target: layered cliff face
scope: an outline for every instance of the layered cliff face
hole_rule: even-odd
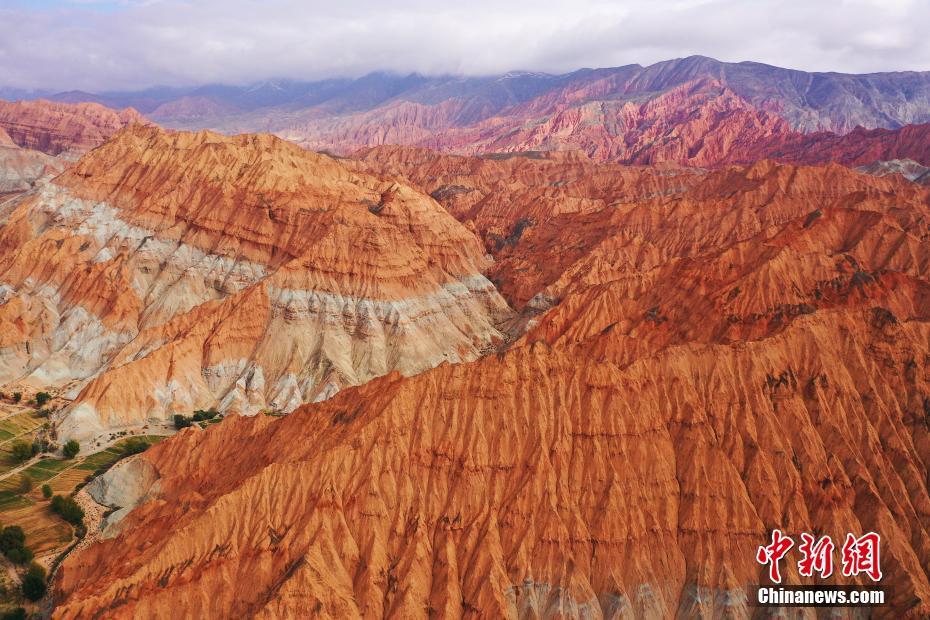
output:
[[[495,176],[511,175],[515,197],[525,183],[591,203],[552,214],[536,204],[536,222],[498,252],[496,272],[515,299],[547,297],[549,307],[507,351],[469,363],[447,364],[410,378],[393,373],[279,419],[233,417],[205,431],[190,429],[140,456],[144,501],[95,545],[66,559],[55,581],[56,617],[306,617],[569,617],[604,618],[748,617],[747,586],[764,581],[754,553],[772,528],[827,533],[840,540],[849,532],[879,531],[891,606],[874,610],[876,617],[920,618],[930,614],[930,498],[928,494],[930,369],[929,194],[896,174],[878,179],[840,167],[804,168],[763,163],[683,176],[631,171],[595,202],[598,191],[574,175],[611,172],[581,161],[561,162],[565,186],[551,187],[558,161],[443,158],[429,165],[426,152],[395,150],[370,152],[359,166],[382,165],[405,177],[447,185],[445,196],[486,195],[472,204],[451,204],[477,229],[517,218],[519,211],[496,196]],[[799,582],[795,563],[781,565],[789,583]],[[468,192],[449,189],[452,177]]]
[[[598,100],[579,103],[574,100],[535,101],[520,109],[514,109],[508,117],[492,119],[476,127],[447,132],[424,141],[425,145],[447,151],[467,153],[579,150],[593,160],[642,165],[669,163],[687,166],[708,167],[770,159],[786,163],[820,165],[833,162],[851,166],[866,165],[880,160],[911,159],[923,164],[930,164],[930,124],[910,125],[895,129],[866,129],[858,127],[845,134],[822,131],[808,134],[797,132],[776,113],[757,108],[716,81],[702,80],[686,84],[643,102]]]
[[[24,148],[40,151],[50,155],[74,158],[101,144],[121,128],[132,123],[148,123],[138,112],[130,108],[118,111],[90,102],[74,104],[37,100],[13,102],[0,101],[0,126],[16,144]]]
[[[705,171],[672,166],[633,167],[610,164],[595,164],[577,153],[547,152],[471,157],[438,154],[429,150],[404,147],[379,147],[358,152],[355,167],[411,184],[432,196],[458,219],[477,232],[496,261],[486,273],[515,308],[523,309],[541,290],[540,282],[558,278],[564,267],[588,253],[596,242],[618,232],[611,228],[608,219],[620,207],[683,193],[702,181]],[[548,309],[550,301],[541,294],[532,305],[542,310]]]
[[[136,125],[125,130],[36,193],[4,205],[4,225],[0,235],[0,274],[4,302],[0,307],[0,371],[4,380],[67,388],[77,399],[55,422],[59,438],[93,439],[110,430],[168,420],[172,415],[215,406],[225,412],[289,411],[303,402],[328,398],[341,389],[392,371],[411,374],[442,363],[471,360],[506,337],[497,327],[510,317],[510,309],[482,273],[489,264],[479,240],[428,197],[402,184],[354,172],[329,157],[313,154],[270,136],[223,137],[212,133],[169,133]]]

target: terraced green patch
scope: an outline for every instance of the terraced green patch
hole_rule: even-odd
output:
[[[67,495],[73,492],[79,484],[87,482],[87,478],[92,475],[91,472],[72,467],[46,482],[51,486],[53,493]]]
[[[69,468],[78,462],[74,459],[64,459],[52,457],[48,457],[39,460],[30,467],[34,467],[56,472],[59,472]]]
[[[85,458],[83,462],[75,467],[78,469],[92,471],[111,465],[120,458],[123,453],[119,450],[112,447],[106,450],[96,453]]]
[[[46,421],[34,411],[27,410],[0,421],[0,432],[4,432],[9,433],[10,437],[17,436],[40,427]]]
[[[33,480],[38,482],[50,479],[62,471],[75,465],[75,461],[71,460],[48,459],[44,459],[33,464],[22,472],[31,477]]]
[[[9,476],[2,481],[0,481],[0,492],[10,492],[19,493],[20,491],[23,478],[23,472],[19,472],[19,473]],[[33,478],[33,486],[36,481]]]
[[[149,446],[156,444],[166,438],[165,436],[153,435],[132,437],[121,440],[106,450],[87,456],[80,465],[77,465],[77,469],[88,471],[94,471],[108,467],[124,456],[124,447],[131,442],[143,441]]]
[[[108,468],[126,455],[125,449],[129,446],[134,454],[141,445],[149,446],[166,438],[162,436],[125,437],[106,450],[86,455],[78,454],[74,459],[64,459],[47,455],[33,463],[23,470],[11,475],[6,473],[19,465],[11,461],[10,442],[0,444],[0,475],[7,475],[0,482],[0,522],[4,525],[20,525],[26,534],[27,543],[36,554],[58,553],[73,540],[74,528],[49,509],[49,501],[42,496],[40,488],[43,484],[48,484],[55,494],[69,495],[99,472]],[[34,423],[37,428],[43,421],[38,420],[28,421],[28,415],[14,422],[18,429]],[[22,492],[24,475],[32,479],[31,491]]]
[[[0,512],[27,507],[35,504],[35,502],[29,498],[23,496],[12,490],[0,490]]]

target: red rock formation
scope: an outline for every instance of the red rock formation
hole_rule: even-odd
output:
[[[850,532],[880,531],[890,606],[873,610],[875,617],[917,619],[930,615],[930,527],[928,397],[930,393],[930,254],[928,190],[897,176],[871,178],[838,166],[802,168],[766,163],[670,178],[679,188],[629,199],[645,188],[670,182],[659,178],[615,181],[603,207],[548,213],[499,253],[498,274],[549,308],[508,351],[465,364],[446,364],[408,379],[393,373],[279,419],[234,417],[205,431],[190,429],[139,457],[147,499],[106,532],[112,537],[64,560],[55,582],[56,617],[306,617],[748,617],[746,587],[764,580],[754,553],[772,528],[826,533],[838,540]],[[480,193],[511,172],[515,197],[527,181],[548,189],[555,161],[439,159],[435,170],[459,178]],[[399,167],[427,157],[422,151],[367,152],[364,160]],[[595,193],[574,177],[591,164],[565,162],[566,195]],[[791,562],[782,565],[788,583],[802,582]],[[520,213],[500,200],[501,222]],[[494,222],[489,211],[473,222]]]
[[[763,159],[772,159],[786,163],[818,165],[834,162],[852,166],[869,164],[879,160],[908,159],[930,165],[930,125],[911,125],[898,129],[864,129],[859,127],[847,134],[824,132],[805,134],[796,132],[776,114],[756,109],[731,91],[713,82],[701,81],[686,84],[640,104],[629,102],[587,101],[589,95],[583,96],[584,104],[561,100],[544,105],[536,100],[522,109],[510,110],[507,117],[492,119],[476,127],[450,131],[423,141],[425,145],[447,151],[468,153],[513,152],[532,150],[580,150],[596,161],[613,161],[629,164],[653,164],[663,162],[692,166],[717,166],[730,163],[749,163]]]
[[[172,133],[133,124],[37,193],[14,204],[0,236],[0,277],[6,303],[0,306],[0,375],[4,380],[70,387],[78,399],[55,424],[60,438],[92,440],[113,429],[167,422],[172,415],[215,406],[226,412],[253,413],[263,409],[290,410],[306,400],[323,400],[342,388],[397,369],[407,375],[441,363],[473,359],[506,336],[495,327],[510,316],[509,308],[482,273],[488,264],[479,240],[430,198],[402,184],[352,172],[334,159],[308,152],[268,135],[227,138],[212,133]]]
[[[789,132],[789,126],[778,117],[758,111],[720,84],[709,80],[685,84],[642,103],[624,100],[564,101],[542,104],[536,101],[510,111],[507,117],[491,119],[475,127],[446,133],[424,144],[446,150],[469,153],[538,150],[580,150],[596,161],[615,161],[638,164],[669,162],[698,166],[716,164],[727,153],[742,144],[755,143],[774,134]]]
[[[644,101],[604,97],[616,89],[616,84],[591,83],[581,90],[561,90],[508,109],[503,113],[471,126],[453,126],[448,119],[457,104],[452,100],[436,107],[402,102],[358,116],[314,120],[305,126],[283,130],[281,135],[311,148],[346,153],[357,147],[374,144],[413,144],[453,153],[473,154],[536,151],[580,151],[595,161],[645,165],[661,163],[706,167],[735,163],[749,163],[767,158],[789,163],[818,165],[833,162],[854,166],[882,160],[909,158],[924,164],[930,163],[930,125],[907,126],[896,130],[858,128],[847,134],[824,132],[805,134],[794,131],[776,113],[759,110],[716,81],[704,80],[689,82]]]
[[[592,85],[580,92],[550,94],[510,108],[498,115],[473,125],[458,126],[452,121],[459,109],[455,99],[432,106],[407,102],[398,102],[370,112],[333,118],[313,118],[309,123],[280,130],[279,134],[312,149],[346,153],[365,145],[397,144],[418,145],[453,153],[519,152],[533,150],[579,150],[595,160],[645,164],[668,161],[697,166],[715,164],[740,145],[756,143],[771,136],[790,132],[788,124],[777,116],[757,110],[719,83],[707,79],[690,82],[642,102],[625,98],[598,98],[598,90]]]
[[[41,151],[51,155],[76,156],[101,144],[121,128],[131,123],[148,123],[140,114],[131,108],[115,111],[95,103],[83,103],[71,104],[37,100],[38,101],[0,102],[0,127],[21,147]]]
[[[901,125],[887,116],[891,129],[862,129],[854,124],[881,125],[875,106],[883,99],[883,83],[893,101],[880,107],[900,120],[926,121],[918,103],[906,103],[911,97],[920,100],[927,95],[915,82],[901,92],[895,76],[872,77],[864,82],[852,76],[818,76],[816,93],[799,92],[800,76],[770,67],[731,65],[697,57],[649,67],[631,67],[583,72],[570,76],[505,76],[490,85],[486,80],[432,83],[428,78],[413,79],[414,89],[405,95],[368,100],[383,88],[392,93],[391,79],[372,88],[327,85],[335,99],[308,106],[298,100],[268,107],[248,105],[245,92],[238,105],[220,96],[191,95],[161,104],[150,113],[158,121],[187,128],[216,127],[229,134],[250,131],[271,132],[310,149],[347,155],[361,148],[382,145],[411,145],[460,154],[510,153],[528,151],[581,151],[594,160],[644,165],[665,162],[701,167],[752,162],[767,158],[789,163],[865,165],[880,160],[907,158],[930,164],[930,125]],[[106,130],[59,127],[62,119],[34,119],[30,122],[66,134],[92,134],[82,148],[96,144],[126,121],[109,112],[105,117]],[[18,141],[40,146],[42,138],[21,136]],[[799,133],[799,129],[834,128],[837,132]],[[76,113],[80,118],[101,114],[96,103],[94,109]],[[48,112],[30,114],[18,109],[13,116],[40,117]],[[869,100],[850,100],[853,90]],[[16,106],[64,105],[35,102]],[[74,115],[74,111],[55,111],[53,115]],[[0,127],[5,121],[0,107]]]
[[[703,173],[693,169],[673,167],[632,167],[613,164],[595,164],[577,153],[561,152],[544,152],[476,157],[441,155],[428,150],[405,147],[378,147],[356,153],[361,169],[392,177],[411,184],[432,196],[458,219],[478,232],[488,250],[497,260],[487,273],[511,303],[521,309],[540,289],[539,280],[548,281],[559,277],[562,263],[575,261],[590,250],[590,243],[574,237],[597,238],[610,233],[604,226],[604,216],[618,207],[683,192],[699,182]],[[528,247],[530,252],[550,252],[555,255],[545,260],[526,259],[520,266],[520,277],[512,278],[508,271],[511,257],[544,225],[548,236],[534,241]],[[566,221],[571,221],[571,228],[563,228]]]
[[[764,158],[801,164],[818,165],[834,162],[852,166],[868,165],[878,161],[900,159],[909,159],[925,165],[930,164],[930,124],[910,125],[895,130],[879,129],[867,130],[859,127],[844,136],[826,132],[807,134],[793,133],[775,137],[732,152],[722,160],[733,163],[749,162]]]
[[[893,128],[930,122],[930,72],[900,72],[860,75],[802,72],[752,62],[724,63],[700,55],[642,66],[636,65],[597,69],[584,69],[561,75],[524,72],[478,77],[371,74],[354,80],[340,79],[309,83],[265,83],[239,87],[200,88],[177,100],[166,102],[156,119],[188,129],[206,127],[228,132],[269,131],[318,149],[346,153],[360,147],[387,144],[427,145],[466,153],[469,146],[483,148],[484,141],[508,137],[480,130],[500,125],[552,146],[548,148],[570,148],[561,138],[565,137],[574,144],[592,139],[589,152],[612,150],[595,138],[611,137],[615,153],[620,151],[616,133],[630,117],[616,113],[628,103],[632,113],[652,99],[667,100],[696,84],[714,84],[740,100],[738,106],[756,111],[757,118],[742,117],[751,124],[776,117],[796,132],[830,131],[845,135],[859,126]],[[714,128],[721,123],[720,109],[710,110],[692,126],[692,131],[711,129],[711,141],[725,147],[728,138],[752,127]],[[148,103],[142,93],[108,101]],[[647,124],[633,128],[632,138],[652,131]],[[454,143],[445,141],[450,131],[463,134]],[[681,161],[694,158],[694,154],[681,152],[675,156]],[[481,144],[468,142],[463,135],[472,133]],[[671,152],[661,147],[657,152],[667,157]],[[574,125],[580,117],[587,125]]]

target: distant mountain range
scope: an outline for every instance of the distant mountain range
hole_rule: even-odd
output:
[[[636,64],[613,68],[584,69],[561,75],[532,72],[516,72],[484,77],[401,75],[379,72],[355,79],[331,79],[319,81],[272,80],[241,86],[214,84],[188,88],[157,87],[131,92],[29,91],[0,88],[0,99],[47,99],[70,103],[92,101],[114,108],[132,107],[161,123],[170,123],[180,102],[193,101],[204,104],[204,113],[198,120],[211,120],[216,110],[224,110],[220,116],[249,115],[262,110],[284,113],[315,109],[331,114],[359,112],[404,102],[431,106],[450,101],[456,102],[455,123],[464,124],[478,123],[508,108],[542,98],[578,93],[584,98],[598,97],[623,101],[637,101],[699,79],[716,80],[759,109],[778,113],[800,131],[830,130],[843,133],[857,126],[891,128],[930,121],[930,72],[900,72],[857,75],[799,71],[753,62],[727,63],[700,55],[645,66]]]
[[[375,73],[356,79],[334,79],[312,82],[273,80],[245,86],[211,85],[187,88],[153,88],[136,92],[92,93],[73,91],[51,94],[0,91],[0,96],[39,97],[64,103],[93,102],[115,109],[134,108],[159,125],[179,129],[210,129],[229,134],[269,132],[311,149],[346,156],[361,148],[393,143],[461,154],[562,150],[581,151],[593,160],[647,165],[665,161],[694,166],[746,163],[764,157],[806,163],[834,161],[861,166],[880,159],[909,158],[927,165],[926,128],[909,128],[903,136],[894,132],[907,126],[930,123],[930,72],[902,72],[858,75],[802,72],[753,62],[725,63],[699,55],[650,65],[580,70],[563,75],[523,72],[484,77],[423,76]],[[892,133],[864,134],[851,132],[878,129]]]

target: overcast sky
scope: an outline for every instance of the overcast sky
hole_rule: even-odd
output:
[[[642,64],[698,53],[729,61],[752,60],[799,69],[862,72],[930,68],[930,0],[325,0],[0,0],[0,86],[65,90],[134,89],[154,85],[188,85],[215,82],[244,83],[277,77],[304,79],[360,75],[373,70],[481,75],[516,70],[564,72],[579,68]]]

